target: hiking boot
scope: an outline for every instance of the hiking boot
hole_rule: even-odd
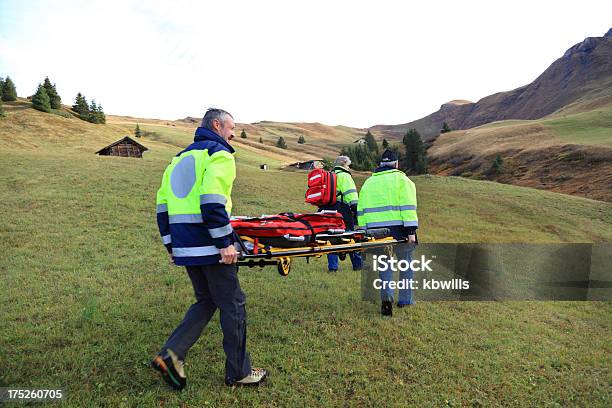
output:
[[[257,386],[266,379],[268,374],[266,369],[259,368],[253,368],[250,375],[247,376],[240,380],[234,381],[231,380],[226,377],[225,384],[229,386]]]
[[[167,349],[165,353],[165,357],[158,355],[151,361],[151,367],[161,373],[162,379],[175,390],[182,390],[186,385],[186,377],[184,371],[184,362],[178,359],[176,355],[171,349]]]
[[[337,271],[337,269],[329,269],[328,272],[331,273],[336,273]]]
[[[392,302],[390,301],[382,301],[381,308],[381,314],[384,316],[392,316]]]

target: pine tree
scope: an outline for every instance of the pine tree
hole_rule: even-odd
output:
[[[45,87],[40,83],[36,92],[32,99],[32,105],[34,109],[45,112],[50,112],[51,108],[50,103],[50,99],[46,92]]]
[[[423,174],[427,173],[427,166],[426,153],[422,154],[424,155],[420,155],[418,160],[416,164],[416,168],[415,169],[417,174]]]
[[[304,144],[306,143],[305,139],[303,135],[299,135],[301,136],[298,139],[298,144]]]
[[[134,132],[134,136],[138,138],[140,138],[142,135],[138,122],[137,124]]]
[[[403,138],[403,143],[405,147],[406,158],[405,162],[407,170],[417,174],[421,174],[426,172],[427,166],[426,151],[425,149],[419,133],[414,129],[410,129]]]
[[[259,143],[263,144],[263,139],[260,135],[259,142]]]
[[[449,125],[445,122],[443,122],[443,127],[442,125],[441,133],[446,133],[452,131],[452,130]]]
[[[107,123],[106,122],[105,113],[104,115],[103,109],[101,104],[99,104],[96,113],[96,123],[103,124]]]
[[[285,141],[283,137],[281,135],[277,141],[276,143],[276,147],[284,149],[287,149],[287,146]]]
[[[357,144],[344,147],[341,151],[341,154],[350,157],[352,162],[351,167],[356,170],[365,171],[370,171],[374,169],[376,165],[377,154],[373,152],[368,149],[367,145],[363,144]]]
[[[378,153],[378,146],[374,137],[369,130],[368,131],[365,136],[365,143],[367,147],[370,151]]]
[[[97,115],[96,117],[97,109],[97,105],[94,99],[93,98],[88,108],[88,112],[86,120],[92,123],[97,123]]]
[[[76,103],[72,106],[72,110],[80,116],[82,120],[87,120],[87,117],[89,113],[89,106],[87,101],[85,97],[79,92],[76,97],[75,102]]]
[[[247,137],[247,135],[244,129],[242,129],[240,137],[244,139],[248,138]]]
[[[383,149],[388,149],[389,145],[388,141],[385,139],[383,139],[382,144]]]
[[[49,97],[50,101],[50,105],[52,109],[61,109],[61,98],[57,92],[55,84],[51,84],[51,83],[48,77],[45,77],[43,84],[46,92]]]
[[[5,102],[10,101],[16,101],[17,97],[17,94],[15,86],[13,82],[10,78],[11,77],[7,76],[3,83],[1,99]]]

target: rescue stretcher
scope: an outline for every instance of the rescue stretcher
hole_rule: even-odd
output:
[[[234,230],[236,243],[239,248],[238,266],[254,267],[277,266],[278,273],[282,276],[288,276],[293,258],[306,258],[307,262],[312,258],[334,253],[343,261],[348,253],[400,244],[408,241],[392,238],[389,228],[361,229],[353,231],[345,231],[341,216],[334,211],[324,211],[319,213],[307,215],[286,213],[273,216],[264,216],[256,218],[236,217],[231,220]],[[309,228],[294,228],[293,234],[287,233],[280,236],[272,236],[274,228],[264,226],[271,225],[281,217],[288,217],[292,221],[303,223],[297,216],[305,217],[319,215],[328,218],[328,222],[313,227],[310,222],[304,222]],[[258,225],[264,225],[259,230],[266,230],[265,236],[254,227],[248,228],[244,226],[249,224]],[[278,229],[282,232],[290,228]]]

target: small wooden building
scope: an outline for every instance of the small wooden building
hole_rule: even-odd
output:
[[[96,152],[96,154],[111,156],[132,157],[142,158],[142,153],[149,149],[127,136],[107,146]]]
[[[292,167],[297,168],[297,169],[310,170],[323,167],[322,160],[320,160],[314,159],[316,160],[311,160],[303,162],[299,162],[293,163],[288,166]]]

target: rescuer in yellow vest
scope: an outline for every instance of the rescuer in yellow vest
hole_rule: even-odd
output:
[[[203,330],[216,311],[220,309],[220,321],[223,334],[223,347],[226,355],[225,372],[225,384],[230,385],[255,385],[266,379],[267,373],[265,369],[252,369],[246,346],[246,297],[241,289],[237,274],[237,253],[234,247],[234,234],[230,221],[232,188],[236,173],[233,149],[228,142],[234,137],[234,119],[229,113],[220,109],[209,109],[195,133],[194,142],[174,157],[165,171],[157,195],[157,220],[161,239],[170,255],[172,263],[185,267],[193,286],[196,299],[151,364],[169,385],[179,390],[187,386],[183,362],[188,351],[199,338]]]
[[[333,171],[336,175],[337,203],[331,207],[325,207],[325,209],[334,209],[342,214],[347,230],[353,230],[355,225],[358,199],[358,195],[355,183],[350,172],[351,159],[347,156],[341,155],[335,159]],[[352,251],[349,255],[354,270],[361,270],[363,263],[361,253]],[[336,253],[327,255],[329,272],[337,272],[339,265],[339,257]]]
[[[402,171],[398,170],[398,157],[392,150],[387,150],[383,153],[379,166],[369,178],[364,182],[359,195],[357,213],[359,226],[366,229],[379,228],[388,228],[395,239],[407,239],[409,243],[394,246],[396,259],[411,261],[414,246],[417,242],[416,231],[418,226],[416,190],[414,183]],[[378,272],[382,281],[381,298],[382,302],[381,314],[391,316],[394,291],[384,284],[392,280],[392,270],[388,267],[387,270]],[[397,306],[402,307],[413,304],[412,295],[410,288],[400,289]],[[400,279],[413,279],[413,270],[400,271]]]

